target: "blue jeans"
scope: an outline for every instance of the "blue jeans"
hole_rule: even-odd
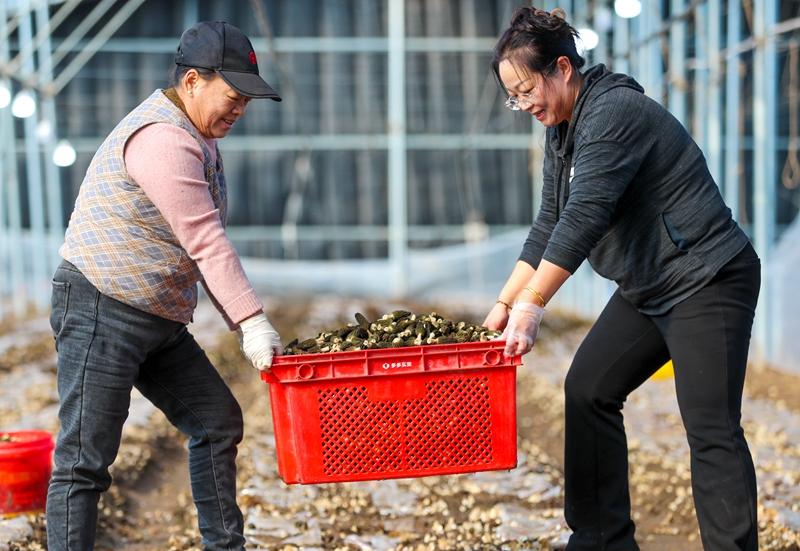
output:
[[[236,502],[236,465],[237,445],[243,436],[243,420],[240,406],[212,364],[184,325],[139,310],[101,294],[72,264],[63,261],[54,275],[51,318],[58,354],[58,388],[61,404],[59,414],[61,425],[54,454],[55,465],[47,499],[47,530],[49,551],[86,551],[94,548],[99,495],[110,487],[111,479],[108,469],[117,455],[123,426],[128,415],[131,391],[134,386],[167,416],[170,422],[189,437],[189,467],[193,496],[198,512],[198,523],[206,550],[242,550],[244,546],[242,514]]]

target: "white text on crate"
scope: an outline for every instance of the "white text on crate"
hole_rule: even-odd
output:
[[[382,368],[386,370],[394,368],[411,367],[412,367],[412,362],[408,361],[404,361],[406,362],[394,362],[388,363],[390,362],[384,363],[382,364]]]

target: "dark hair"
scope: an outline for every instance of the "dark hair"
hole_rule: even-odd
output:
[[[492,62],[492,67],[496,80],[504,90],[499,73],[499,66],[502,61],[509,60],[513,66],[523,69],[528,72],[549,76],[555,67],[556,60],[562,56],[566,56],[575,70],[579,71],[585,64],[585,59],[578,54],[575,41],[579,34],[565,19],[564,11],[558,8],[551,13],[531,7],[518,7],[511,18],[510,26],[501,36],[494,50]]]
[[[167,88],[173,88],[178,86],[183,77],[189,70],[194,69],[198,72],[200,78],[207,81],[211,80],[216,76],[216,72],[212,69],[192,67],[175,64],[168,72],[168,79]]]

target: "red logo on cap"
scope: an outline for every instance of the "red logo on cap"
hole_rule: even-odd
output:
[[[254,52],[250,52],[249,56],[250,60],[251,63],[255,65],[257,63],[256,58],[256,56]]]

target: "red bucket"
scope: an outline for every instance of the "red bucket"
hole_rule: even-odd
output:
[[[25,513],[44,512],[46,499],[52,468],[52,453],[54,446],[52,435],[48,431],[36,430],[32,431],[14,431],[0,432],[0,517],[10,517]]]

